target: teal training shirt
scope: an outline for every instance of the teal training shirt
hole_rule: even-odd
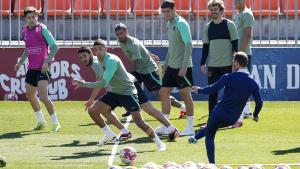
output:
[[[136,67],[134,71],[135,71],[141,74],[148,74],[152,72],[157,71],[158,68],[157,65],[153,59],[152,60],[151,54],[139,40],[133,37],[130,36],[129,35],[126,43],[123,43],[119,42],[122,50],[125,54],[129,60],[137,62],[136,63]]]
[[[109,85],[111,86],[111,92],[118,94],[124,95],[128,95],[137,94],[137,91],[134,85],[134,80],[135,80],[134,76],[127,72],[120,58],[115,55],[110,53],[106,53],[104,57],[103,62],[99,61],[100,68],[98,73],[94,72],[99,76],[101,76],[100,72],[103,70],[103,74],[101,80],[94,82],[86,82],[85,81],[84,86],[89,88],[106,87]],[[97,70],[97,66],[93,66],[96,68]]]
[[[177,68],[175,69],[192,67],[193,66],[192,61],[192,39],[189,25],[188,24],[185,19],[180,16],[176,16],[172,21],[168,21],[167,26],[168,40],[169,44],[167,57],[166,60],[166,65],[172,68]]]

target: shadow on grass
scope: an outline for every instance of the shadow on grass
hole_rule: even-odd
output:
[[[300,153],[300,147],[298,147],[294,148],[285,150],[275,150],[271,152],[275,155],[285,155],[291,153]]]
[[[27,131],[23,131],[15,132],[5,133],[0,135],[0,140],[3,139],[12,139],[23,138],[24,136],[38,134],[48,133],[50,132],[45,130],[35,131],[29,130]]]
[[[73,140],[73,142],[67,144],[55,145],[48,145],[43,147],[80,147],[93,146],[97,145],[98,142],[88,142],[84,144],[81,144],[79,140]]]

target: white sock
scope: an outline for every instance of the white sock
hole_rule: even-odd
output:
[[[124,127],[125,128],[121,129],[121,133],[124,134],[125,133],[129,133],[129,130],[128,129]]]
[[[244,114],[249,114],[250,112],[250,102],[248,101],[245,106],[243,110],[243,114],[246,115]]]
[[[105,132],[106,135],[115,135],[113,131],[111,131],[111,130],[106,124],[106,126],[101,129]]]
[[[159,137],[155,134],[155,136],[152,140],[157,144],[160,144],[162,142]]]
[[[35,113],[35,114],[37,118],[38,122],[43,123],[45,123],[45,120],[41,110],[36,112]]]
[[[186,108],[184,104],[182,104],[180,109],[182,110],[180,111],[186,112]]]
[[[164,114],[164,117],[169,120],[169,116],[171,115],[167,114]]]
[[[194,120],[193,116],[187,116],[188,122],[188,127],[189,127],[193,128],[194,124]]]
[[[58,122],[57,118],[56,113],[52,113],[54,114],[50,115],[52,124],[58,124]]]
[[[172,124],[168,127],[165,128],[167,128],[167,132],[170,133],[174,131],[175,129],[175,128]]]
[[[237,121],[238,122],[243,122],[244,113],[242,113]]]

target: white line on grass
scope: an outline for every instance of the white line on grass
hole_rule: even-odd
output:
[[[114,145],[112,149],[111,154],[108,161],[108,165],[109,167],[112,166],[116,155],[117,149],[119,142],[117,141]],[[124,126],[126,127],[124,128],[127,128],[132,118],[132,116],[128,116],[126,120],[126,122]],[[118,136],[118,139],[119,137],[121,134],[121,132]]]

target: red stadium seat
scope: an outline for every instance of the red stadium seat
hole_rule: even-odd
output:
[[[50,16],[55,16],[56,13],[56,16],[61,16],[65,15],[66,16],[71,14],[71,1],[69,0],[47,0],[47,15]]]
[[[102,9],[103,7],[103,14],[106,15],[107,15],[109,12],[110,16],[115,16],[119,15],[120,16],[124,16],[128,14],[126,13],[129,13],[131,9],[130,0],[101,0],[104,1],[103,4]],[[110,5],[109,10],[108,12],[108,5]],[[127,6],[126,4],[127,1]]]
[[[260,15],[264,16],[268,16],[270,12],[271,17],[272,16],[275,16],[279,14],[279,5],[277,0],[252,0],[253,2],[252,6],[251,6],[254,16],[260,16]],[[269,3],[270,1],[270,5]],[[260,4],[261,2],[261,6]]]
[[[160,4],[160,0],[131,0],[131,2],[134,15],[135,13],[138,16],[143,16],[143,10],[145,16],[152,16],[152,11],[153,13],[153,15],[156,16],[159,14]],[[152,10],[153,8],[153,12]]]
[[[24,11],[25,7],[32,6],[36,8],[38,13],[41,13],[42,8],[41,5],[41,0],[15,0],[14,6],[14,10],[13,14],[16,16],[18,16],[20,11],[20,16],[24,16]]]
[[[83,17],[84,16],[89,16],[91,13],[91,16],[96,16],[100,14],[101,12],[101,4],[100,0],[74,0],[74,9],[73,9],[75,17],[76,16],[80,16],[82,12]],[[88,5],[91,4],[91,6]]]
[[[281,0],[282,2],[282,7],[284,11],[284,14],[290,16],[294,16],[295,14],[295,0]],[[297,0],[298,2],[298,7],[297,11],[299,16],[300,16],[300,4],[299,0]]]
[[[0,11],[0,15],[4,16],[8,16],[10,12],[9,11],[10,5],[10,1],[8,0],[3,0],[1,1],[0,2],[0,7],[1,5]]]
[[[207,11],[208,13],[209,16],[209,10],[207,9],[208,7],[208,2],[205,2],[208,0],[193,0],[192,10],[194,15],[197,16],[206,16]]]
[[[177,13],[182,16],[187,16],[191,10],[192,0],[174,0]],[[191,5],[188,4],[190,3]]]
[[[235,3],[234,1],[236,0],[223,0],[225,5],[225,15],[228,16],[232,16],[233,13],[234,15],[237,11],[236,8],[235,7]],[[250,0],[246,0],[246,5],[249,9],[250,7]],[[234,10],[235,8],[235,11],[232,10]]]

